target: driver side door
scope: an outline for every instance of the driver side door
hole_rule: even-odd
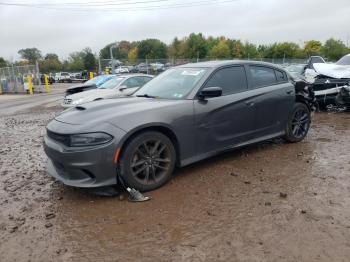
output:
[[[194,101],[195,120],[197,143],[197,153],[202,154],[217,151],[237,145],[253,138],[254,129],[255,105],[253,99],[253,93],[249,91],[247,81],[246,71],[244,66],[230,66],[216,70],[209,78],[202,88],[209,87],[221,87],[223,91],[222,96]]]

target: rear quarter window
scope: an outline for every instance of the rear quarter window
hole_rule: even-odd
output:
[[[275,70],[276,78],[277,78],[277,82],[282,83],[287,81],[287,77],[285,73],[281,71],[277,70]]]
[[[249,66],[249,69],[251,77],[251,84],[252,88],[256,88],[270,85],[274,85],[277,84],[276,73],[275,75],[275,70],[271,68],[262,66]]]

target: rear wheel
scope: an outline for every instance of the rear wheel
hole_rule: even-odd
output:
[[[294,106],[287,125],[286,130],[286,134],[284,138],[289,142],[298,142],[304,139],[307,134],[310,127],[311,121],[311,117],[309,108],[303,103],[296,102]]]
[[[176,156],[175,150],[173,145],[169,138],[161,133],[152,131],[148,132],[145,132],[138,135],[127,144],[120,161],[120,174],[121,176],[128,186],[132,187],[141,191],[147,191],[155,189],[166,183],[171,177],[175,166]]]

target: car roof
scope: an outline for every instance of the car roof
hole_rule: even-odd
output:
[[[132,74],[128,74],[122,73],[124,74],[116,74],[116,77],[123,78],[127,78],[137,76],[153,77],[154,77],[153,75],[143,74],[136,73]]]
[[[278,66],[278,65],[270,63],[258,61],[244,60],[217,60],[213,61],[210,61],[194,63],[191,63],[178,66],[176,67],[194,67],[213,68],[217,68],[222,66],[233,65],[251,64],[268,66],[282,69]]]

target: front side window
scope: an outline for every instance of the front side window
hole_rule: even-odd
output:
[[[135,93],[136,96],[140,96],[144,95],[153,96],[158,98],[171,99],[185,99],[203,77],[207,71],[207,68],[184,68],[176,68],[170,69],[159,75],[147,83]]]
[[[128,79],[123,83],[123,86],[127,86],[125,87],[130,88],[139,87],[143,85],[143,81],[141,77],[132,77]]]
[[[262,87],[264,86],[273,85],[277,83],[277,81],[274,69],[262,66],[249,66],[249,68],[251,76],[252,88]]]
[[[102,89],[112,89],[117,87],[124,79],[123,77],[115,77],[111,79],[106,82],[97,88]]]
[[[205,87],[221,87],[222,89],[222,95],[226,95],[235,93],[247,90],[247,82],[246,78],[245,69],[241,66],[232,66],[234,67],[229,67],[221,69],[220,69],[214,73],[214,74],[205,85]]]

